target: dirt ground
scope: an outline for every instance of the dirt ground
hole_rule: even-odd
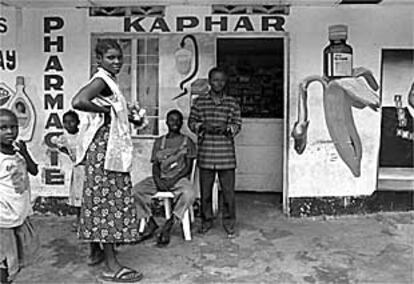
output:
[[[323,217],[298,219],[285,217],[281,212],[280,205],[276,198],[258,195],[238,195],[238,236],[231,240],[226,239],[220,220],[216,220],[214,229],[202,237],[196,232],[200,222],[197,218],[192,226],[193,240],[187,243],[183,240],[180,226],[175,227],[170,245],[166,248],[156,248],[154,239],[132,246],[119,246],[119,259],[126,265],[138,269],[144,273],[144,279],[139,283],[207,283],[385,283],[401,284],[414,282],[414,212],[403,212],[381,213],[359,216]],[[89,268],[85,262],[88,251],[88,244],[79,242],[71,227],[74,216],[37,215],[33,218],[41,237],[41,249],[36,263],[22,270],[14,283],[97,283],[96,276],[103,271],[103,266]],[[158,218],[159,224],[163,222],[162,218]]]

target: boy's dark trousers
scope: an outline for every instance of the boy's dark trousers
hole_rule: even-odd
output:
[[[200,180],[201,208],[202,213],[201,216],[203,222],[212,222],[213,217],[212,206],[212,192],[216,171],[218,174],[219,180],[222,191],[223,200],[222,217],[223,226],[226,231],[233,231],[234,229],[236,218],[235,195],[235,169],[215,170],[199,168]]]

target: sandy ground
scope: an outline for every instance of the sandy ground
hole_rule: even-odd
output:
[[[180,226],[174,228],[171,244],[166,248],[157,248],[153,239],[134,246],[120,246],[119,257],[124,264],[138,269],[144,273],[144,279],[139,283],[327,283],[414,283],[414,212],[404,212],[382,213],[360,216],[324,217],[297,219],[286,218],[281,212],[279,205],[273,198],[247,195],[238,197],[238,236],[232,240],[226,239],[220,220],[216,220],[214,228],[203,237],[196,232],[200,222],[197,218],[192,226],[193,240],[187,243],[183,240]],[[101,266],[89,268],[85,262],[88,251],[88,245],[78,241],[71,227],[74,217],[69,215],[65,217],[38,215],[33,218],[41,237],[41,250],[36,263],[22,270],[14,283],[97,283],[96,276],[105,268]]]

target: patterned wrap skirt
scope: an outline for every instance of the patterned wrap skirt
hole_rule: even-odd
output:
[[[138,237],[138,224],[139,220],[136,215],[136,208],[134,203],[134,199],[131,193],[132,185],[130,173],[108,171],[104,169],[105,156],[109,134],[109,125],[103,125],[97,132],[86,153],[85,162],[85,179],[83,187],[83,193],[80,220],[78,235],[80,239],[93,242],[112,243],[122,243],[135,242]]]

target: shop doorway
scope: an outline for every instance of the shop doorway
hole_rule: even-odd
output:
[[[225,69],[228,75],[228,94],[238,99],[241,108],[243,123],[241,132],[236,139],[236,150],[238,166],[237,171],[236,190],[241,191],[272,192],[283,192],[284,130],[285,109],[284,105],[286,90],[286,78],[285,41],[284,37],[276,38],[227,38],[217,38],[217,65]]]
[[[413,137],[414,129],[414,107],[408,101],[409,94],[414,83],[413,79],[414,61],[414,49],[382,49],[381,80],[381,97],[382,101],[381,108],[382,115],[381,124],[381,129],[377,191],[374,193],[372,198],[374,207],[373,210],[412,210],[414,206],[414,141]]]

